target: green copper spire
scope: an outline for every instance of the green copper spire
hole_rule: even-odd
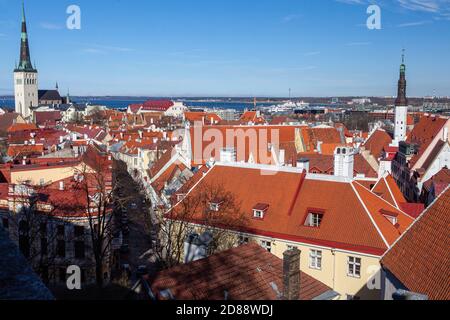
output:
[[[407,82],[406,81],[406,75],[405,54],[405,49],[403,49],[402,52],[402,63],[400,67],[400,77],[398,83],[398,91],[397,98],[395,102],[396,107],[397,106],[406,106],[408,105],[408,101],[406,95]]]
[[[31,61],[28,40],[27,27],[26,23],[25,10],[24,2],[22,2],[22,21],[21,38],[21,42],[20,57],[19,64],[15,71],[33,72],[37,72],[35,68],[33,68]]]

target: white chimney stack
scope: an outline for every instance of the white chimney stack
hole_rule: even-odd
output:
[[[60,181],[59,184],[59,189],[60,191],[64,191],[64,181]]]
[[[302,171],[306,171],[306,173],[309,173],[310,166],[310,162],[309,159],[305,158],[299,158],[297,161],[297,168]]]
[[[354,175],[354,154],[355,152],[353,148],[349,147],[337,147],[334,153],[334,176],[344,177],[352,179]]]

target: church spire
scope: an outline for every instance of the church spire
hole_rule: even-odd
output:
[[[24,2],[22,2],[22,17],[21,38],[20,61],[18,66],[16,69],[16,71],[36,72],[31,62],[29,47],[26,21],[25,12]]]
[[[406,106],[408,105],[408,101],[406,97],[406,88],[407,84],[406,79],[406,74],[405,55],[405,51],[403,48],[402,57],[402,63],[400,67],[400,77],[398,83],[398,94],[395,103],[396,106]]]

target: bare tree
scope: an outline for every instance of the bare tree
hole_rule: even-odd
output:
[[[82,165],[81,170],[77,173],[79,177],[79,186],[85,204],[84,213],[89,225],[89,232],[95,264],[96,285],[100,288],[104,287],[105,274],[110,272],[111,243],[113,238],[112,232],[113,226],[114,209],[118,209],[125,208],[130,199],[125,197],[120,197],[118,190],[122,188],[120,180],[112,175],[112,167],[113,163],[104,156],[92,156],[92,154],[85,154],[84,158],[88,157],[87,161]]]
[[[182,261],[184,254],[184,246],[187,236],[193,232],[199,233],[210,232],[213,238],[208,248],[209,254],[229,249],[238,245],[239,241],[236,232],[245,227],[247,223],[247,217],[242,212],[234,194],[225,190],[221,184],[216,184],[198,187],[193,194],[188,195],[174,206],[169,212],[158,214],[159,225],[158,225],[160,241],[154,249],[154,253],[164,268],[169,268],[178,264]]]
[[[10,191],[13,195],[13,199],[7,214],[10,237],[17,242],[22,253],[25,257],[36,273],[40,275],[45,282],[49,282],[49,270],[57,265],[57,252],[54,245],[57,238],[57,234],[54,226],[58,219],[54,216],[55,207],[50,205],[45,205],[46,191],[46,186],[31,186],[29,182],[24,181],[9,186]]]

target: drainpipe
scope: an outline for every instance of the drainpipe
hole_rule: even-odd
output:
[[[333,256],[333,271],[332,282],[332,286],[333,290],[337,289],[335,287],[335,272],[336,274],[335,270],[336,264],[335,260],[336,258],[335,249],[333,249],[335,248],[331,249],[331,252]]]

